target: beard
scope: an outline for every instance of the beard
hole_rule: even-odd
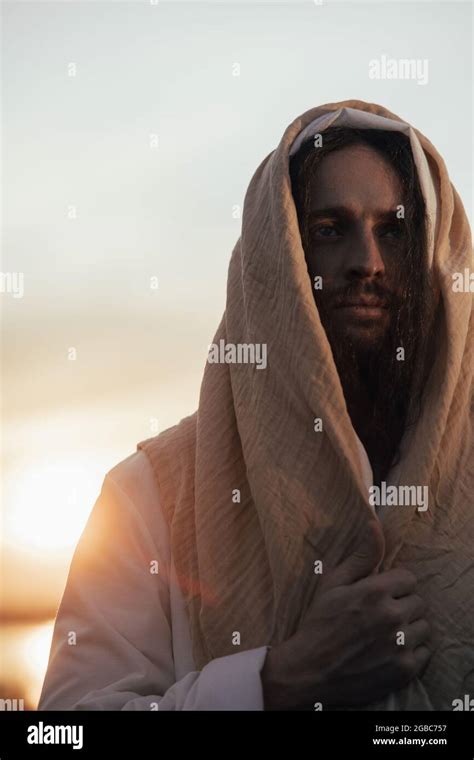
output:
[[[421,395],[426,380],[427,366],[426,358],[431,324],[429,302],[424,288],[401,287],[397,292],[391,291],[382,280],[364,284],[356,280],[340,290],[315,291],[315,297],[321,320],[329,341],[349,412],[353,421],[357,420],[365,433],[363,442],[374,448],[381,462],[380,471],[385,474],[395,462],[399,445],[405,429],[416,422],[421,406]],[[381,320],[347,319],[345,310],[337,307],[342,303],[359,297],[376,298],[386,306]]]
[[[380,395],[382,387],[396,389],[400,383],[405,383],[410,371],[410,366],[413,352],[409,350],[408,363],[406,358],[402,361],[396,361],[397,348],[409,349],[414,337],[403,311],[403,295],[390,291],[384,283],[375,282],[363,284],[357,282],[349,283],[346,287],[336,290],[320,290],[316,296],[316,302],[322,323],[327,335],[341,382],[349,396],[365,388],[375,401]],[[376,298],[385,305],[384,313],[380,320],[358,318],[354,320],[347,319],[345,311],[338,308],[345,302],[365,298]]]

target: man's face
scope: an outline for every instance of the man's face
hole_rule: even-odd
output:
[[[370,353],[382,344],[397,309],[405,248],[405,230],[403,218],[397,218],[397,209],[403,202],[402,187],[396,172],[380,154],[368,146],[354,145],[332,152],[322,159],[311,180],[309,210],[306,229],[305,255],[312,282],[316,276],[322,277],[322,290],[313,290],[322,321],[330,341],[350,342],[356,350]]]

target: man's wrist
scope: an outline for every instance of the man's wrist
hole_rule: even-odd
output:
[[[288,709],[289,685],[285,676],[282,664],[283,660],[281,646],[269,648],[265,660],[261,673],[264,702],[264,710],[274,711]]]
[[[263,690],[264,710],[274,711],[283,710],[313,710],[316,702],[324,703],[328,693],[322,665],[313,661],[312,666],[309,671],[303,673],[298,665],[300,658],[296,653],[301,653],[301,647],[296,636],[279,645],[268,650],[261,672],[261,678]]]

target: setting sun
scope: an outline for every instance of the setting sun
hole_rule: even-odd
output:
[[[63,550],[75,545],[83,529],[88,516],[99,493],[104,473],[98,474],[97,467],[91,467],[91,462],[77,458],[65,459],[55,457],[53,462],[36,462],[33,466],[11,472],[5,484],[5,498],[9,506],[5,519],[4,532],[4,539],[12,544],[28,547],[42,548],[48,551]]]

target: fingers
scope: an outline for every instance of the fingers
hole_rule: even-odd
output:
[[[415,591],[417,583],[417,578],[412,572],[404,568],[396,568],[395,570],[389,571],[388,570],[387,575],[391,573],[393,574],[388,580],[391,586],[391,592],[393,597],[396,598],[402,597],[406,595],[411,594]]]
[[[358,590],[362,592],[365,590],[381,594],[389,595],[396,599],[400,598],[413,593],[416,587],[417,581],[416,576],[408,570],[401,568],[397,568],[379,574],[367,577],[353,584],[354,590]]]
[[[427,606],[424,600],[416,594],[412,594],[395,599],[394,604],[395,609],[399,612],[400,617],[408,623],[414,622],[414,621],[424,617],[427,609]]]
[[[416,671],[419,676],[422,676],[431,658],[431,652],[429,648],[425,645],[421,645],[414,650],[414,654],[416,665]]]
[[[389,627],[392,632],[391,634],[398,645],[402,645],[405,650],[413,650],[424,643],[426,644],[431,634],[431,627],[428,621],[424,615],[426,610],[426,605],[422,599],[417,595],[410,595],[402,599],[392,600],[380,610],[385,613],[385,622]],[[399,634],[404,634],[403,639],[399,641]]]
[[[393,659],[393,666],[396,679],[402,687],[411,681],[414,677],[422,677],[427,666],[431,658],[431,651],[424,643],[413,650],[407,649],[398,657]]]
[[[405,638],[405,645],[411,649],[415,650],[419,647],[426,644],[430,637],[431,632],[431,628],[428,622],[424,619],[420,619],[406,627]]]
[[[344,560],[330,571],[323,580],[322,586],[329,589],[338,586],[344,586],[352,584],[364,579],[377,571],[383,557],[385,544],[383,531],[378,520],[373,519],[367,525],[364,530],[357,538],[353,549]]]
[[[423,658],[425,648],[429,651],[428,646],[431,634],[431,627],[427,620],[423,619],[419,619],[413,623],[406,625],[400,625],[396,631],[392,631],[389,635],[390,647],[392,654],[395,652],[401,657],[403,662],[408,661],[408,666],[414,669],[418,666],[417,657]],[[403,640],[399,637],[403,633]]]

